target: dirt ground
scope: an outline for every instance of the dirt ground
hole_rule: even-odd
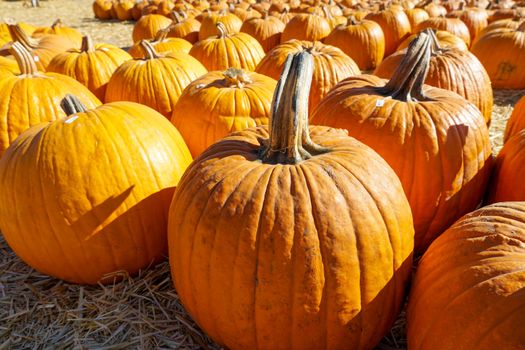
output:
[[[143,349],[166,348],[195,349],[218,349],[216,345],[202,333],[183,309],[171,284],[169,265],[165,262],[132,279],[126,275],[123,282],[110,286],[80,286],[68,284],[40,274],[31,269],[16,257],[0,234],[0,349],[23,349],[41,346],[52,348]],[[131,35],[134,22],[100,21],[95,19],[92,10],[92,0],[41,0],[41,8],[25,8],[22,1],[0,1],[0,21],[26,22],[41,26],[50,26],[58,17],[67,25],[92,36],[95,42],[106,42],[125,48],[132,44]],[[495,91],[495,107],[490,132],[495,154],[501,147],[505,123],[518,99],[524,95],[525,91]],[[404,330],[405,319],[401,315],[396,324],[376,349],[385,350],[406,349],[406,338]]]

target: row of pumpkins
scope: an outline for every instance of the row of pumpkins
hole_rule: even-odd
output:
[[[8,244],[24,261],[41,272],[75,283],[110,283],[119,269],[132,274],[169,256],[173,280],[182,302],[195,321],[218,343],[232,349],[274,349],[374,348],[400,313],[410,279],[413,255],[422,255],[409,295],[407,318],[409,349],[517,349],[524,344],[525,206],[525,168],[525,98],[517,104],[507,126],[503,151],[493,160],[487,128],[493,103],[490,82],[481,64],[466,50],[444,47],[437,32],[427,29],[413,37],[406,50],[391,54],[378,68],[388,72],[388,81],[373,75],[360,75],[356,63],[340,49],[322,42],[292,39],[257,55],[259,43],[248,35],[233,33],[220,21],[213,26],[219,34],[195,43],[187,54],[181,48],[163,50],[171,25],[156,31],[154,39],[142,38],[128,51],[143,58],[132,59],[127,52],[107,44],[94,45],[88,36],[76,37],[68,27],[38,28],[31,38],[29,25],[5,25],[10,41],[0,52],[0,123],[0,227]],[[485,197],[486,206],[475,210]]]

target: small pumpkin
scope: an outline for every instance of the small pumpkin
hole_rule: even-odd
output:
[[[240,68],[245,70],[254,71],[257,65],[265,55],[262,47],[257,40],[248,34],[242,32],[230,34],[225,26],[222,22],[218,22],[217,27],[219,31],[219,35],[197,42],[190,51],[190,54],[201,62],[209,71],[218,70],[224,70],[228,68]]]
[[[382,30],[385,38],[385,52],[384,56],[386,57],[395,52],[400,43],[410,35],[411,31],[410,23],[407,16],[404,12],[385,8],[384,4],[381,4],[380,11],[373,13],[369,13],[365,18],[365,19],[374,21],[378,23]]]
[[[275,80],[264,75],[233,68],[229,68],[225,71],[216,71],[210,72],[193,81],[183,92],[173,109],[171,121],[182,134],[193,156],[197,158],[208,146],[232,132],[260,125],[267,125],[270,112],[270,107],[276,84]]]
[[[107,274],[125,271],[132,275],[144,268],[163,260],[167,251],[166,232],[167,212],[174,189],[184,171],[191,161],[191,157],[179,133],[165,118],[148,107],[129,102],[110,103],[88,111],[77,99],[68,96],[63,104],[65,117],[52,122],[39,124],[20,135],[0,161],[0,224],[6,241],[19,257],[38,271],[74,283],[90,284],[114,282],[115,277]],[[21,196],[20,188],[26,189]]]
[[[278,79],[287,59],[288,55],[304,51],[309,52],[313,57],[314,70],[310,92],[309,101],[309,110],[313,111],[315,107],[330,90],[340,81],[348,77],[361,74],[359,68],[355,62],[340,49],[330,45],[326,45],[318,41],[314,42],[295,40],[291,40],[277,46],[269,52],[262,60],[256,68],[256,72]]]
[[[261,45],[264,51],[267,52],[280,43],[282,31],[284,30],[285,24],[276,17],[268,15],[266,11],[261,18],[252,18],[244,22],[240,29],[240,31],[248,34],[255,38]]]
[[[148,40],[151,46],[155,48],[158,53],[167,53],[174,52],[189,53],[192,47],[192,44],[184,39],[172,37],[168,37],[171,30],[171,24],[169,27],[159,30],[156,35],[154,39]],[[145,58],[147,54],[144,50],[140,41],[131,46],[128,51],[130,55],[134,58]]]
[[[525,294],[525,271],[523,267],[525,259],[525,202],[505,202],[484,207],[467,215],[457,222],[435,241],[420,261],[411,290],[407,311],[408,348],[412,350],[435,349],[445,350],[468,349],[488,350],[495,349],[522,349],[525,342],[525,334],[521,325],[525,324]]]
[[[380,64],[383,59],[385,48],[385,39],[381,27],[376,22],[368,20],[357,21],[354,17],[349,17],[346,25],[341,25],[337,27],[325,38],[324,43],[340,48],[344,53],[353,59],[361,70],[370,70],[375,68]]]
[[[198,34],[201,26],[200,22],[193,18],[188,17],[185,12],[181,11],[179,13],[175,12],[172,13],[173,21],[169,27],[170,29],[168,37],[180,38],[186,40],[192,44],[198,41]]]
[[[62,19],[58,19],[49,27],[45,27],[37,28],[31,35],[36,38],[44,34],[55,34],[61,36],[67,37],[73,43],[77,46],[80,46],[82,41],[82,35],[80,32],[73,28],[65,26],[61,20]]]
[[[133,18],[132,14],[132,10],[135,4],[135,0],[116,0],[114,3],[113,8],[115,13],[118,20],[123,21],[132,20]]]
[[[523,129],[525,129],[525,97],[522,97],[517,103],[514,108],[510,117],[507,122],[504,134],[504,142],[506,142],[513,136]]]
[[[218,23],[222,23],[226,29],[228,33],[234,34],[239,32],[243,22],[238,17],[231,13],[225,11],[218,13],[211,13],[203,18],[200,28],[198,37],[201,41],[221,34],[217,26]]]
[[[330,34],[331,30],[329,22],[323,17],[315,13],[311,14],[300,13],[295,16],[286,24],[281,36],[281,43],[289,41],[293,39],[309,41],[320,41]]]
[[[82,42],[80,50],[75,49],[56,55],[49,64],[47,71],[59,73],[72,77],[88,88],[99,100],[104,101],[105,97],[106,88],[110,78],[116,69],[123,63],[133,58],[128,53],[118,47],[108,44],[100,44],[94,45],[90,36],[84,36]]]
[[[39,72],[31,55],[22,44],[16,42],[11,46],[11,51],[19,66],[19,74],[4,74],[0,80],[0,120],[0,158],[9,145],[25,130],[37,124],[62,118],[65,114],[60,107],[60,102],[65,94],[74,91],[82,102],[91,108],[100,105],[100,101],[84,86],[70,77],[60,74]]]
[[[170,19],[164,16],[156,14],[149,14],[141,17],[135,24],[133,28],[132,34],[133,42],[135,43],[141,40],[146,39],[153,39],[159,30],[168,27],[172,22]]]
[[[415,253],[423,253],[431,242],[458,218],[477,207],[481,200],[489,178],[492,164],[491,147],[486,123],[480,111],[472,104],[453,92],[429,86],[423,85],[430,64],[433,39],[425,33],[421,33],[410,45],[407,53],[389,81],[384,80],[372,75],[363,75],[344,79],[324,98],[313,113],[311,121],[315,124],[347,129],[350,135],[370,146],[386,160],[398,175],[403,185],[412,209],[415,228]]]
[[[92,5],[93,11],[96,18],[103,20],[107,20],[112,19],[112,11],[114,4],[112,0],[95,0]]]
[[[308,125],[308,96],[313,63],[308,52],[303,51],[288,60],[277,87],[272,107],[271,125],[248,129],[232,134],[213,145],[192,163],[179,183],[170,208],[168,224],[169,258],[173,281],[183,305],[199,326],[221,345],[229,349],[371,349],[380,341],[400,312],[411,271],[413,240],[413,229],[410,209],[398,179],[386,162],[368,147],[347,136],[343,130]]]
[[[143,59],[136,59],[125,62],[117,68],[108,82],[105,98],[106,102],[123,101],[130,101],[143,104],[156,110],[167,118],[170,118],[174,106],[185,87],[194,80],[207,72],[203,65],[187,54],[177,53],[159,54],[148,41],[142,40],[141,45],[147,56]]]

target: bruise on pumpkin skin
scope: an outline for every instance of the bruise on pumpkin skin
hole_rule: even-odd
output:
[[[504,61],[499,64],[498,67],[497,71],[496,80],[505,80],[510,79],[512,74],[513,74],[516,69],[516,65],[508,61]]]

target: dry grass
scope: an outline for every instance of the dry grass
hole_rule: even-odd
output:
[[[48,348],[59,349],[71,348],[108,349],[164,349],[168,348],[195,349],[217,349],[218,347],[201,332],[184,310],[172,285],[168,263],[162,263],[145,271],[133,278],[126,276],[122,282],[108,286],[81,286],[69,284],[37,273],[22,262],[10,249],[0,233],[0,349]],[[93,19],[91,9],[91,0],[50,0],[41,3],[42,7],[38,9],[23,8],[20,2],[0,2],[0,20],[24,21],[37,25],[50,25],[58,16],[67,24],[91,35],[95,41],[102,41],[125,47],[131,44],[132,23],[121,23],[113,21],[100,22]],[[490,133],[494,149],[497,153],[502,145],[502,133],[513,106],[525,91],[502,91],[495,91],[495,107]],[[405,320],[403,312],[389,333],[376,348],[383,350],[406,349]]]

